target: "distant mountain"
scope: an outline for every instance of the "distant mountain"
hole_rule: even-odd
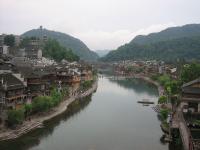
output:
[[[156,33],[153,33],[146,36],[138,36],[135,38],[129,43],[119,47],[118,49],[110,52],[104,57],[100,59],[104,61],[108,61],[129,60],[127,59],[142,60],[140,59],[147,60],[152,59],[170,61],[174,61],[178,59],[184,59],[189,60],[196,59],[200,59],[200,25],[198,24],[193,24],[189,25],[186,25],[181,27],[177,27],[169,28],[160,32]]]
[[[160,32],[156,33],[152,33],[146,36],[144,35],[139,35],[134,38],[130,43],[145,44],[149,44],[162,41],[170,40],[179,38],[188,37],[199,36],[200,34],[200,24],[190,24],[186,25],[178,27],[171,27],[164,30]]]
[[[98,55],[94,52],[89,49],[82,41],[67,34],[59,32],[49,30],[45,29],[35,29],[28,31],[21,35],[24,37],[33,37],[31,36],[39,37],[43,37],[44,35],[48,37],[48,38],[55,39],[63,46],[67,48],[69,48],[73,50],[71,51],[80,57],[80,59],[88,61],[94,61],[98,59]]]
[[[108,54],[111,50],[96,50],[95,52],[97,53],[99,57],[102,57]]]

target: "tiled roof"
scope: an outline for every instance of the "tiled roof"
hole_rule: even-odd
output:
[[[0,90],[9,90],[20,89],[25,87],[23,83],[23,82],[20,81],[20,80],[10,73],[3,73],[1,74],[0,75]]]
[[[196,79],[182,85],[182,88],[189,86],[195,83],[200,83],[200,77]]]
[[[190,94],[200,94],[200,89],[199,88],[191,87],[184,87],[183,89],[182,87],[182,92]]]

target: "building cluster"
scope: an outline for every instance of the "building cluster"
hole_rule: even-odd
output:
[[[179,120],[179,128],[181,135],[182,139],[184,137],[188,139],[189,143],[187,143],[186,147],[188,146],[189,148],[193,150],[197,150],[200,149],[200,136],[199,132],[200,126],[200,78],[198,78],[194,80],[184,84],[183,85],[181,89],[182,89],[180,109],[179,116],[178,114]],[[181,123],[181,127],[180,125]]]
[[[150,61],[134,61],[128,60],[130,61],[126,61],[118,62],[113,64],[114,67],[114,71],[116,75],[131,75],[138,74],[150,76],[158,74],[167,74],[171,76],[172,78],[176,79],[178,74],[177,68],[178,67],[172,64],[167,64],[162,61],[158,61],[154,60]]]
[[[93,79],[92,68],[89,64],[75,62],[71,63],[65,60],[59,63],[49,59],[42,57],[42,52],[39,46],[41,39],[32,39],[28,45],[22,49],[14,49],[10,48],[4,44],[3,39],[6,35],[1,35],[0,38],[0,100],[0,119],[5,121],[6,115],[6,111],[10,109],[17,109],[21,107],[25,104],[32,103],[33,99],[38,96],[42,96],[49,95],[52,88],[55,87],[59,90],[61,90],[75,83],[79,83]],[[19,41],[15,47],[21,43]],[[21,38],[16,36],[15,38]],[[7,49],[4,48],[7,47]]]
[[[41,47],[41,43],[47,41],[46,37],[45,35],[42,39],[36,38],[31,37],[30,42],[26,43],[26,45],[22,47],[20,45],[23,39],[23,38],[17,35],[9,35],[3,34],[1,35],[0,36],[0,54],[1,56],[15,58],[15,60],[17,59],[21,59],[25,57],[31,59],[42,59],[42,51],[40,47]],[[15,42],[14,43],[12,47],[5,42],[6,36],[12,36],[14,41],[11,40],[13,39],[10,39],[10,42]]]

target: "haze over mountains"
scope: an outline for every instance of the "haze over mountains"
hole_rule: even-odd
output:
[[[112,51],[100,60],[109,61],[114,61],[130,59],[144,59],[146,60],[153,59],[169,61],[174,61],[178,59],[185,59],[189,60],[194,59],[200,59],[200,24],[191,24],[187,25],[184,25],[184,26],[168,28],[160,32],[156,33],[152,33],[148,35],[141,35],[137,36],[129,43],[121,46],[116,50]]]
[[[108,54],[111,50],[95,50],[96,54],[97,53],[99,57],[102,57]]]
[[[34,29],[29,31],[28,31],[21,35],[24,37],[33,37],[31,36],[37,37],[41,37],[45,35],[49,38],[54,39],[55,39],[63,46],[67,48],[73,49],[72,50],[72,52],[79,56],[81,60],[94,61],[98,59],[98,55],[94,52],[89,49],[82,41],[76,38],[64,33],[53,31],[45,29]]]

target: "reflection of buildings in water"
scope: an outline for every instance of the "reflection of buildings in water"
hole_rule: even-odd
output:
[[[30,148],[40,144],[40,140],[43,138],[47,137],[52,134],[55,128],[55,127],[59,125],[61,121],[66,121],[72,117],[78,114],[88,106],[92,99],[91,100],[91,95],[89,96],[84,98],[73,102],[69,105],[67,110],[63,113],[48,121],[45,121],[44,126],[44,128],[40,128],[33,131],[15,140],[10,141],[6,141],[0,142],[0,147],[1,149],[10,150],[26,150]]]
[[[157,95],[158,92],[156,87],[153,85],[147,82],[140,79],[138,79],[132,78],[132,79],[116,80],[109,79],[109,81],[114,82],[112,83],[117,83],[118,85],[127,89],[131,89],[138,93],[146,93],[150,95]],[[152,88],[153,87],[155,88]]]

